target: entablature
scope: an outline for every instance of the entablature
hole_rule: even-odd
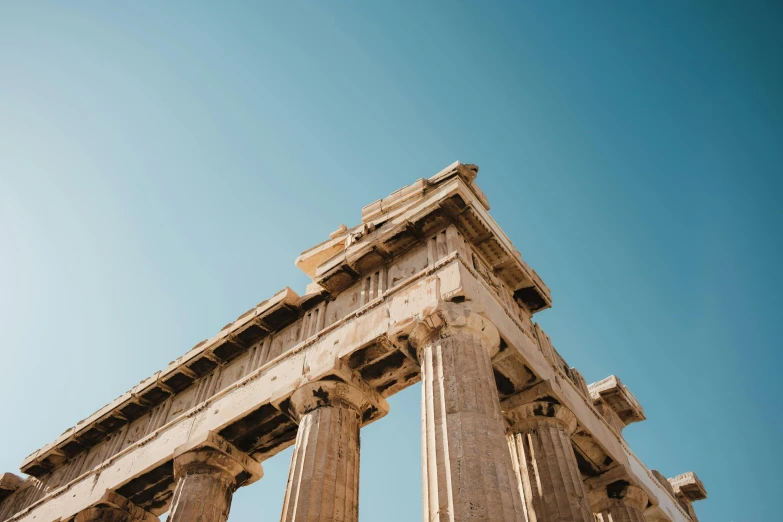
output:
[[[595,406],[593,393],[578,370],[567,365],[540,326],[531,322],[532,313],[550,305],[549,291],[486,212],[489,204],[474,183],[476,167],[456,163],[428,180],[422,180],[363,210],[362,224],[353,228],[341,227],[325,242],[303,253],[296,264],[314,279],[302,298],[287,288],[247,312],[178,359],[26,459],[22,470],[42,478],[28,478],[22,488],[31,492],[2,507],[19,513],[13,520],[43,520],[77,496],[83,503],[98,501],[95,487],[110,488],[156,515],[165,511],[173,483],[172,455],[191,440],[214,432],[238,449],[260,461],[293,444],[297,427],[290,408],[290,397],[299,386],[317,380],[356,381],[378,396],[362,414],[363,422],[371,422],[386,413],[384,398],[420,380],[420,368],[409,337],[418,322],[443,311],[444,305],[469,306],[495,324],[500,334],[499,349],[491,358],[500,401],[507,405],[524,398],[556,401],[571,409],[579,423],[573,439],[580,471],[588,478],[619,469],[633,477],[673,520],[684,522],[677,504],[623,442],[616,429]],[[612,386],[596,388],[601,401],[614,387],[624,393],[624,400],[639,405],[617,378]]]
[[[550,291],[539,277],[523,260],[508,238],[487,212],[488,204],[485,197],[474,183],[478,167],[456,163],[427,180],[422,179],[363,209],[363,224],[350,229],[342,228],[331,235],[330,239],[302,253],[296,260],[296,265],[333,296],[347,288],[364,275],[429,238],[452,223],[472,248],[482,256],[493,275],[509,288],[514,298],[532,314],[551,305]]]

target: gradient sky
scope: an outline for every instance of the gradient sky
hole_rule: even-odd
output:
[[[5,2],[0,5],[0,390],[0,471],[16,471],[24,457],[286,285],[302,293],[308,279],[292,265],[295,257],[342,224],[358,224],[361,207],[457,160],[480,165],[478,182],[489,197],[493,216],[552,290],[554,307],[536,316],[564,357],[592,382],[617,373],[643,404],[648,420],[625,429],[627,441],[645,463],[668,476],[695,470],[711,496],[694,506],[704,522],[777,520],[783,483],[780,316],[783,309],[781,177],[783,173],[783,15],[774,2],[550,3],[413,3],[328,1],[307,2]],[[420,520],[419,385],[392,398],[390,416],[362,431],[361,522]],[[265,462],[266,478],[234,495],[232,522],[278,520],[291,450]]]

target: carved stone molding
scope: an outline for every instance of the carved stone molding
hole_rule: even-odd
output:
[[[345,408],[353,411],[361,417],[364,413],[375,406],[375,402],[371,396],[353,385],[336,381],[319,381],[305,384],[294,392],[290,399],[291,406],[290,410],[298,422],[306,414],[318,408],[330,406]]]
[[[206,437],[189,444],[179,450],[174,458],[174,476],[176,483],[170,514],[167,520],[171,522],[188,522],[192,520],[207,522],[223,522],[227,520],[234,491],[239,487],[258,480],[263,474],[260,464],[215,434],[210,434]]]
[[[500,345],[500,337],[497,329],[492,322],[481,314],[481,310],[469,303],[458,303],[442,302],[436,311],[417,322],[409,336],[409,342],[416,351],[417,357],[421,362],[421,348],[439,338],[443,338],[454,335],[463,335],[467,334],[474,335],[481,339],[482,345],[487,351],[490,358],[498,352]]]
[[[531,403],[525,404],[505,412],[506,418],[514,431],[521,431],[526,429],[531,426],[551,426],[558,427],[564,431],[569,436],[575,432],[577,427],[577,420],[573,413],[564,406],[550,402],[542,401],[537,401]]]

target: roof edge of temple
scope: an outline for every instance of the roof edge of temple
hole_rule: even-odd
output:
[[[478,166],[456,162],[426,180],[421,179],[364,208],[362,212],[362,223],[352,229],[342,225],[330,235],[329,239],[305,251],[296,259],[295,264],[314,281],[334,296],[356,281],[360,273],[372,266],[379,265],[402,253],[412,245],[425,239],[450,223],[454,223],[470,244],[490,261],[489,269],[505,283],[519,300],[533,313],[551,307],[551,292],[534,270],[524,262],[519,252],[487,211],[489,204],[485,196],[475,183]]]

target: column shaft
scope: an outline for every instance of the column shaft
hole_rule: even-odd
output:
[[[263,474],[260,464],[241,452],[226,441],[212,434],[208,434],[202,441],[196,441],[198,447],[184,452],[174,457],[174,473],[176,485],[167,522],[223,522],[227,520],[234,491],[240,486],[256,480]]]
[[[290,398],[290,412],[299,422],[296,444],[291,464],[282,514],[280,522],[358,522],[359,459],[360,455],[360,430],[362,423],[371,419],[374,413],[388,411],[388,405],[380,395],[363,382],[356,380],[354,374],[346,374],[338,380],[326,380],[307,383],[295,391]]]
[[[214,522],[225,522],[228,517],[234,489],[234,479],[230,475],[219,473],[205,473],[193,472],[182,476],[177,482],[172,502],[172,506],[167,522],[189,522],[193,521]]]
[[[561,406],[547,403],[532,403],[511,414],[512,420],[512,431],[508,439],[521,493],[525,500],[529,522],[592,522],[594,518],[589,506],[586,490],[580,474],[569,434],[577,424],[573,415]]]
[[[422,369],[422,423],[424,520],[445,522],[480,521],[502,522],[524,520],[523,508],[518,492],[506,439],[490,357],[490,350],[497,348],[488,346],[484,335],[471,329],[450,327],[441,330],[438,338],[427,341],[419,348],[419,357]]]
[[[301,419],[291,464],[281,522],[358,522],[359,454],[359,437],[360,421],[358,412],[352,409],[337,407],[322,407],[305,414]]]

